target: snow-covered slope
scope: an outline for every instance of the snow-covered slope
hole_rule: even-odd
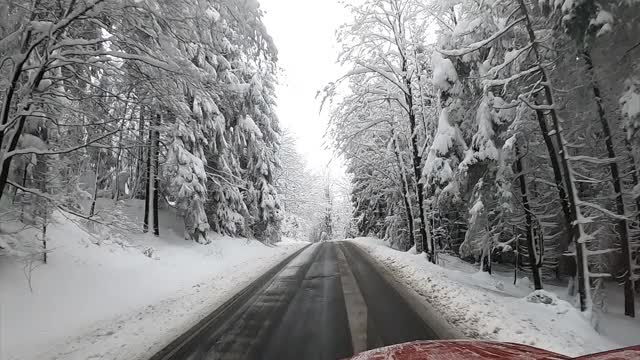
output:
[[[160,213],[161,237],[74,223],[60,214],[56,215],[57,224],[49,227],[48,264],[40,264],[39,258],[29,262],[28,257],[9,255],[0,258],[0,359],[45,359],[50,358],[79,359],[97,358],[106,359],[129,359],[144,358],[160,348],[264,272],[306,243],[292,242],[271,247],[255,241],[213,235],[211,245],[202,245],[183,240],[180,219],[168,210]],[[1,240],[20,253],[39,234],[31,228],[14,234],[8,234],[17,224],[2,224]],[[134,214],[142,215],[140,202],[120,205],[118,215],[135,224]],[[38,266],[31,271],[31,291],[27,276],[29,264]]]
[[[391,249],[382,240],[370,238],[360,238],[351,240],[365,250],[374,258],[393,272],[396,277],[418,292],[454,326],[463,332],[467,337],[526,344],[573,356],[620,347],[626,341],[615,342],[596,332],[588,320],[573,306],[551,291],[541,291],[533,293],[528,287],[526,278],[520,280],[518,286],[512,285],[508,280],[478,272],[472,265],[456,262],[454,258],[447,258],[448,262],[442,266],[432,264],[426,260],[425,256],[402,252]],[[636,326],[627,325],[632,333],[640,334],[640,323],[636,322]]]

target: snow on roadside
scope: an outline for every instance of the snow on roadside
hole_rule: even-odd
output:
[[[300,244],[306,245],[310,242],[297,239],[286,237],[282,237],[280,243],[279,241],[279,245]]]
[[[291,241],[275,246],[267,246],[261,243],[244,239],[214,236],[210,245],[202,245],[183,240],[170,213],[166,212],[160,239],[147,235],[129,235],[127,239],[121,239],[97,242],[95,236],[78,225],[63,218],[49,229],[49,264],[36,267],[32,273],[32,292],[23,272],[25,259],[13,256],[0,256],[0,359],[146,359],[270,268],[308,243]],[[6,230],[7,224],[2,224],[5,231],[0,237],[3,242],[18,243],[36,235],[30,229],[10,236]],[[153,249],[152,257],[144,256],[143,251]]]
[[[439,265],[452,270],[459,270],[454,272],[449,272],[449,276],[454,277],[456,281],[502,293],[509,296],[524,297],[531,293],[533,286],[528,278],[523,273],[517,280],[517,284],[513,286],[513,266],[495,266],[492,275],[478,271],[479,265],[468,263],[456,257],[442,254],[439,258]],[[624,315],[624,298],[622,288],[616,283],[606,283],[602,291],[606,291],[606,312],[596,312],[597,322],[597,332],[621,346],[631,346],[638,345],[640,341],[640,318],[631,318]],[[560,299],[573,303],[578,300],[569,296],[566,285],[560,285],[560,283],[544,283],[544,289],[553,293]],[[640,299],[636,298],[636,308],[640,308]]]
[[[567,355],[574,356],[620,347],[597,333],[577,309],[551,292],[544,291],[521,297],[512,296],[504,291],[505,284],[494,281],[494,288],[487,286],[492,280],[485,274],[468,274],[429,263],[424,256],[402,252],[389,248],[382,240],[369,238],[359,238],[350,240],[365,250],[375,259],[392,271],[397,278],[421,294],[451,324],[471,338],[485,339],[506,342],[515,342],[542,348]],[[476,286],[473,282],[483,282],[485,286]]]

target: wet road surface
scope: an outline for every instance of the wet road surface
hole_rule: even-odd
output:
[[[341,359],[366,350],[414,340],[437,339],[436,335],[413,310],[404,299],[383,277],[365,254],[353,244],[342,242],[327,242],[308,247],[284,261],[241,292],[188,332],[154,356],[151,360],[186,359],[194,360],[213,359],[307,359]]]

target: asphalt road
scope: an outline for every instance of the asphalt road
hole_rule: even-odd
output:
[[[365,254],[353,244],[340,242],[326,242],[303,250],[287,259],[252,284],[185,334],[154,356],[151,360],[188,359],[194,360],[207,359],[297,359],[341,359],[366,350],[414,340],[437,339],[435,333],[414,311],[403,298],[383,277]]]

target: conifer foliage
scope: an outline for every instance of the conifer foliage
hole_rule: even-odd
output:
[[[5,0],[0,3],[0,197],[3,207],[19,206],[29,217],[46,226],[46,216],[53,208],[99,222],[99,215],[94,211],[97,198],[111,196],[114,200],[145,199],[144,230],[158,235],[158,207],[174,207],[185,221],[185,238],[206,244],[210,230],[230,235],[254,237],[266,242],[278,241],[280,236],[281,209],[274,181],[281,131],[274,111],[277,50],[262,21],[262,12],[256,0],[77,0]],[[34,197],[41,198],[50,206],[45,213],[30,200]]]
[[[332,113],[329,135],[346,160],[353,180],[352,197],[358,233],[383,237],[399,248],[426,252],[430,261],[437,261],[438,254],[447,253],[480,263],[483,270],[488,272],[495,261],[508,261],[532,275],[535,289],[541,289],[550,277],[576,277],[577,303],[583,312],[590,315],[606,281],[619,283],[625,293],[625,314],[635,316],[634,295],[640,279],[638,229],[638,122],[640,111],[638,2],[581,0],[551,1],[507,0],[474,1],[466,0],[369,0],[350,7],[353,18],[337,34],[343,50],[339,60],[350,70],[325,88],[325,103]]]

